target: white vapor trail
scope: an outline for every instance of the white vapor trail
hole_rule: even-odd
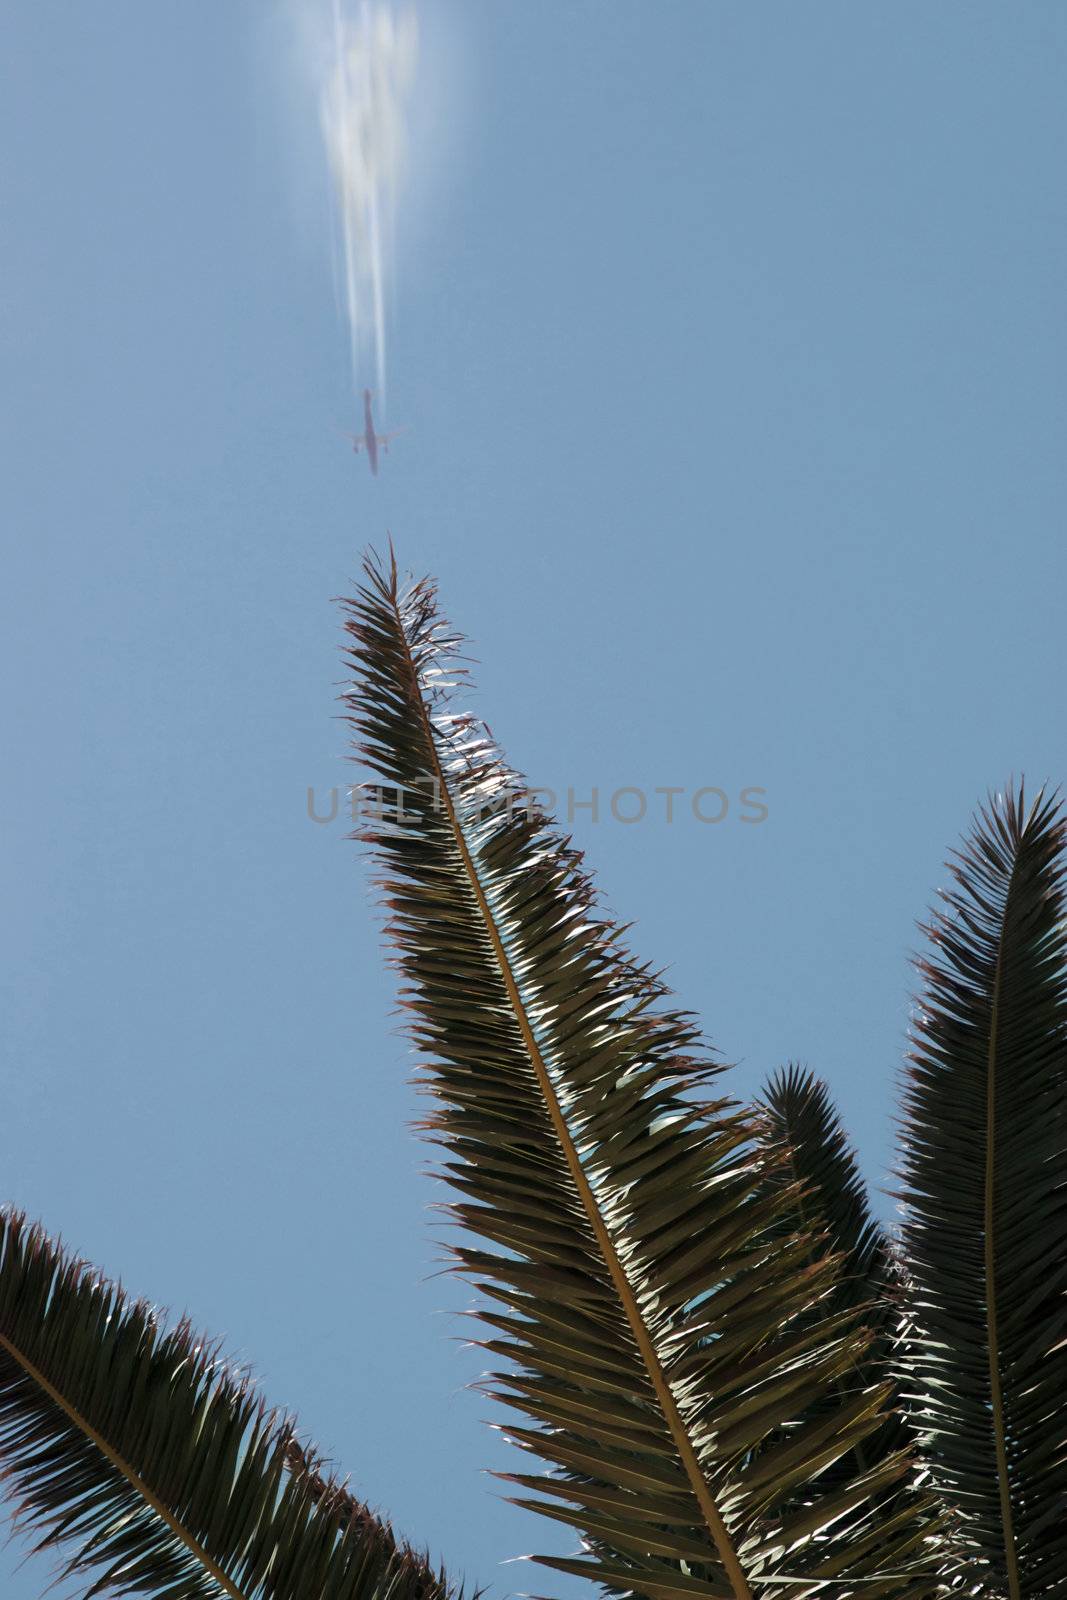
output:
[[[337,195],[345,309],[349,326],[353,383],[358,388],[362,357],[368,347],[373,357],[376,386],[383,404],[386,378],[386,281],[390,263],[397,190],[405,152],[405,107],[414,72],[418,38],[416,17],[410,8],[397,13],[389,5],[364,0],[356,7],[344,0],[333,0],[333,63],[319,100],[322,130]]]

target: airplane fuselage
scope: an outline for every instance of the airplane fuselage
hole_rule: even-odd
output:
[[[370,467],[372,474],[377,475],[378,469],[378,441],[373,422],[371,392],[364,389],[364,411],[365,419],[364,442]]]

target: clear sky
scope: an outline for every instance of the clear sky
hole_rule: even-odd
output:
[[[564,1593],[565,1585],[502,1560],[569,1540],[505,1504],[482,1470],[511,1459],[482,1424],[489,1404],[463,1389],[481,1363],[460,1345],[469,1291],[440,1275],[406,1046],[398,1034],[365,862],[342,828],[308,821],[305,791],[344,783],[336,608],[366,546],[392,530],[404,563],[438,574],[449,613],[476,640],[480,709],[525,772],[562,793],[642,787],[652,799],[641,824],[575,818],[610,903],[705,1022],[744,1096],[780,1061],[800,1058],[828,1076],[874,1184],[890,1184],[894,1083],[905,1045],[916,930],[974,802],[1013,773],[1064,780],[1066,9],[1059,0],[833,0],[794,5],[708,0],[424,0],[424,87],[390,323],[389,421],[410,425],[375,481],[335,432],[355,422],[346,335],[335,315],[315,114],[281,55],[286,32],[257,0],[38,0],[6,8],[0,105],[3,578],[0,600],[3,952],[0,1190],[129,1286],[219,1332],[403,1531],[496,1592]],[[732,808],[720,825],[698,823],[683,799],[670,825],[655,787],[723,788]],[[49,1574],[12,1546],[0,1550],[0,1588],[31,1600]],[[743,787],[766,789],[767,821],[740,823]]]

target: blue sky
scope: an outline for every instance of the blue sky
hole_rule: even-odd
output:
[[[39,0],[8,14],[0,128],[4,253],[0,451],[7,527],[0,639],[4,765],[1,1190],[131,1287],[220,1333],[400,1528],[497,1593],[565,1589],[504,1559],[567,1541],[504,1504],[482,1470],[510,1459],[482,1422],[489,1405],[463,1389],[480,1364],[462,1345],[469,1292],[438,1275],[429,1180],[366,867],[342,828],[307,821],[305,792],[346,782],[335,597],[390,528],[406,565],[438,574],[448,612],[476,641],[479,708],[523,771],[558,790],[719,786],[734,803],[719,826],[659,809],[633,827],[578,811],[575,826],[612,906],[705,1022],[743,1097],[780,1061],[803,1059],[828,1077],[874,1185],[890,1183],[894,1086],[905,1044],[916,930],[973,805],[1011,774],[1064,780],[1065,200],[1067,10],[1051,0],[740,5],[711,0],[436,0],[422,8],[426,74],[391,320],[389,419],[410,425],[376,481],[336,436],[354,417],[345,333],[335,317],[314,112],[279,53],[285,34],[253,0],[99,0],[91,7]],[[7,1594],[31,1600],[49,1575],[12,1545],[0,1553]],[[736,798],[747,785],[766,789],[767,822],[743,826]]]

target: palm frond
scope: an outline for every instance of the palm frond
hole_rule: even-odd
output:
[[[1014,1599],[1067,1592],[1067,1407],[1067,935],[1064,922],[1064,821],[1058,802],[1041,793],[1028,805],[1023,787],[989,801],[950,867],[954,883],[928,930],[934,954],[918,963],[924,980],[906,1086],[903,1167],[914,1336],[908,1343],[907,1369],[933,1470],[960,1519],[960,1544],[980,1595]]]
[[[792,1063],[769,1078],[759,1104],[764,1118],[763,1138],[782,1158],[784,1179],[795,1187],[798,1223],[826,1237],[826,1247],[843,1258],[843,1270],[833,1292],[838,1304],[879,1307],[887,1304],[885,1290],[893,1275],[891,1242],[882,1225],[871,1215],[865,1186],[853,1150],[824,1083],[811,1071]]]
[[[792,1213],[785,1225],[810,1232],[816,1254],[835,1256],[840,1266],[833,1289],[815,1316],[845,1315],[874,1335],[855,1370],[839,1382],[844,1391],[888,1381],[892,1384],[886,1415],[879,1428],[860,1441],[852,1452],[832,1464],[818,1482],[824,1493],[904,1451],[915,1457],[915,1440],[896,1373],[896,1352],[903,1322],[901,1270],[889,1236],[870,1210],[866,1188],[852,1148],[824,1082],[809,1070],[793,1064],[770,1077],[759,1103],[763,1144],[780,1162],[771,1168],[771,1181],[792,1191]],[[888,1485],[874,1504],[860,1508],[860,1515],[884,1522],[910,1507],[920,1516],[927,1497],[917,1490],[918,1473]]]
[[[445,1577],[395,1537],[386,1523],[322,1471],[314,1453],[300,1444],[292,1419],[266,1407],[247,1378],[223,1364],[217,1347],[198,1338],[186,1322],[166,1330],[146,1304],[136,1303],[15,1213],[0,1213],[0,1459],[6,1488],[39,1549],[63,1556],[63,1575],[84,1577],[87,1597],[106,1591],[171,1600],[432,1600],[452,1600]]]
[[[445,1148],[444,1173],[459,1193],[453,1216],[486,1243],[458,1243],[455,1260],[486,1289],[487,1349],[504,1363],[489,1389],[528,1420],[508,1426],[511,1439],[550,1470],[512,1475],[528,1504],[581,1530],[586,1556],[549,1564],[658,1600],[817,1594],[823,1578],[840,1594],[928,1594],[923,1528],[913,1520],[864,1539],[839,1539],[837,1529],[905,1469],[890,1459],[823,1497],[803,1491],[884,1422],[885,1384],[834,1398],[834,1384],[859,1363],[870,1338],[849,1319],[808,1315],[834,1289],[835,1264],[815,1259],[804,1235],[771,1236],[791,1199],[768,1188],[749,1119],[715,1090],[718,1073],[689,1017],[670,1007],[664,984],[625,950],[620,929],[603,916],[579,856],[521,796],[524,788],[481,725],[454,707],[461,642],[440,616],[428,581],[401,588],[396,568],[371,561],[345,617],[356,681],[346,699],[363,755],[382,782],[366,830],[384,868],[383,891],[411,1029],[437,1103],[426,1129]],[[829,1402],[817,1426],[795,1425],[821,1396]]]

